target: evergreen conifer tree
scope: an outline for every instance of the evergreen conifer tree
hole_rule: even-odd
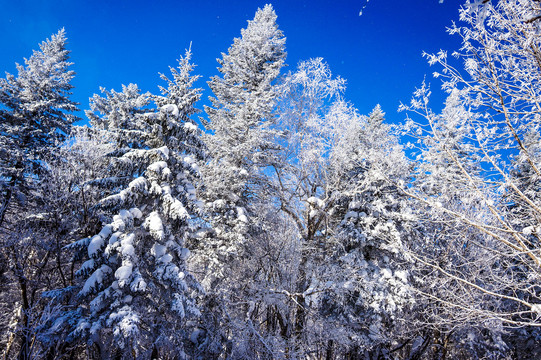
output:
[[[17,76],[7,73],[5,79],[0,79],[0,133],[0,166],[2,201],[0,205],[0,226],[3,222],[7,211],[14,194],[21,192],[27,195],[32,183],[26,181],[32,175],[39,175],[44,170],[42,161],[49,151],[60,143],[70,131],[70,125],[79,118],[70,113],[78,111],[77,104],[70,99],[72,87],[71,81],[76,73],[70,69],[69,52],[66,48],[67,40],[65,30],[63,29],[40,44],[40,51],[34,51],[31,57],[25,60],[25,65],[17,64]]]
[[[78,118],[72,113],[78,110],[77,104],[70,99],[74,71],[70,69],[69,52],[66,48],[66,35],[63,29],[40,44],[40,49],[24,60],[24,65],[17,64],[17,76],[7,73],[5,78],[0,80],[0,230],[1,266],[11,270],[2,280],[3,289],[0,293],[1,312],[5,314],[12,325],[3,335],[0,344],[5,350],[4,356],[9,357],[18,351],[18,358],[30,358],[37,346],[33,346],[38,324],[43,308],[39,294],[51,283],[58,284],[59,276],[57,272],[51,270],[53,259],[60,259],[61,255],[57,250],[67,226],[65,221],[70,215],[66,208],[52,208],[51,204],[57,201],[59,186],[57,174],[52,173],[51,162],[55,161],[58,147],[69,132],[71,124]]]
[[[202,205],[196,198],[193,182],[198,175],[197,162],[203,154],[197,126],[188,119],[195,112],[194,103],[200,98],[200,89],[192,88],[197,76],[191,76],[190,51],[180,60],[178,69],[172,69],[173,80],[161,75],[167,82],[167,87],[162,87],[162,96],[142,95],[135,84],[124,86],[122,92],[102,90],[106,97],[95,95],[91,100],[91,111],[86,112],[93,127],[109,132],[115,145],[115,150],[108,155],[111,168],[118,172],[113,176],[106,176],[88,183],[104,187],[106,196],[99,202],[104,225],[98,234],[75,242],[70,247],[87,253],[87,259],[77,273],[83,279],[78,288],[77,305],[51,324],[51,337],[61,329],[68,332],[67,340],[72,341],[81,336],[89,342],[101,357],[111,354],[119,355],[123,358],[153,357],[184,353],[186,342],[191,335],[188,320],[200,314],[194,300],[201,289],[185,265],[189,254],[185,241],[195,230]],[[150,107],[152,99],[157,108]]]
[[[215,320],[206,322],[220,324],[214,331],[217,344],[228,338],[228,356],[255,356],[254,344],[250,339],[255,335],[244,305],[232,305],[244,303],[257,292],[251,281],[250,257],[264,233],[264,224],[256,220],[261,211],[260,204],[269,198],[269,179],[263,170],[275,161],[276,150],[273,112],[278,94],[276,83],[285,59],[285,39],[276,22],[277,17],[271,5],[267,5],[257,12],[246,28],[241,30],[241,37],[235,38],[227,53],[223,53],[218,62],[220,75],[212,78],[208,83],[212,92],[211,105],[205,108],[208,118],[203,122],[209,132],[203,137],[208,150],[209,158],[202,170],[204,182],[200,192],[206,203],[208,220],[214,230],[199,242],[196,256],[198,264],[204,272],[202,283],[209,292],[209,304],[220,304],[214,307]]]

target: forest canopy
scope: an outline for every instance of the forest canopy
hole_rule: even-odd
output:
[[[73,101],[75,75],[64,28],[49,37],[12,73],[0,79],[0,347],[4,359],[516,359],[541,357],[541,17],[541,4],[535,0],[467,0],[459,9],[460,21],[449,28],[450,35],[460,39],[461,47],[424,54],[445,97],[443,105],[431,100],[432,91],[426,79],[400,108],[404,122],[389,123],[380,104],[364,115],[345,96],[346,80],[333,74],[324,58],[309,58],[293,66],[287,64],[286,38],[271,4],[261,7],[218,60],[218,75],[201,80],[189,47],[169,71],[156,77],[156,92],[143,92],[135,82],[92,95],[87,107]],[[88,125],[76,125],[81,106]],[[208,105],[199,105],[202,96],[209,96]],[[207,79],[208,94],[199,86]]]

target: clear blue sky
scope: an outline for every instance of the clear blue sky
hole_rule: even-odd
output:
[[[395,112],[400,101],[408,102],[415,87],[421,83],[425,74],[435,89],[440,83],[430,75],[433,71],[421,56],[422,51],[433,52],[443,49],[456,50],[460,40],[445,33],[445,28],[458,19],[458,10],[461,0],[446,0],[441,4],[436,0],[354,0],[278,0],[274,1],[240,0],[115,1],[85,0],[0,0],[0,72],[15,72],[15,62],[21,63],[39,43],[65,26],[76,73],[74,99],[81,103],[81,109],[88,109],[88,98],[101,87],[120,89],[121,84],[136,83],[145,91],[158,92],[158,72],[168,72],[168,65],[175,65],[178,57],[191,43],[198,74],[203,76],[198,85],[205,89],[204,100],[210,95],[206,83],[210,76],[217,74],[216,58],[230,46],[234,37],[238,37],[257,9],[267,3],[272,3],[278,16],[278,24],[286,36],[289,68],[293,69],[300,60],[322,56],[329,64],[333,72],[348,80],[347,98],[363,113],[367,113],[380,102],[390,122],[402,121],[405,115]],[[365,6],[362,17],[358,12]]]

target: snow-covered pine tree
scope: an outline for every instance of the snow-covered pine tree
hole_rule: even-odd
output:
[[[209,150],[210,162],[204,167],[205,177],[206,198],[210,201],[227,202],[226,208],[245,208],[265,191],[262,169],[272,163],[274,146],[273,113],[277,92],[274,84],[284,64],[286,54],[284,50],[285,38],[276,23],[276,15],[271,5],[267,5],[262,9],[258,9],[253,20],[248,22],[247,28],[241,30],[241,37],[235,39],[227,54],[223,53],[219,60],[221,76],[214,76],[208,84],[215,97],[211,97],[212,106],[205,107],[208,119],[204,124],[210,132],[204,137]],[[223,211],[217,209],[218,214]]]
[[[70,212],[66,207],[52,208],[53,203],[60,204],[59,194],[66,195],[70,189],[59,187],[58,178],[49,165],[55,160],[57,149],[77,117],[70,113],[77,111],[77,104],[70,99],[74,71],[70,69],[69,52],[66,48],[66,37],[63,29],[39,45],[41,50],[35,52],[21,65],[17,64],[17,76],[7,73],[5,79],[0,79],[0,246],[2,254],[0,258],[10,270],[5,275],[0,293],[1,312],[10,318],[11,327],[2,333],[0,344],[4,351],[4,357],[13,357],[17,351],[19,358],[29,358],[38,345],[34,342],[36,327],[44,309],[40,297],[41,291],[46,290],[47,284],[59,284],[60,275],[52,262],[60,256],[57,246],[62,240]]]
[[[70,69],[69,52],[66,48],[67,40],[65,30],[63,29],[40,44],[40,51],[34,51],[31,57],[25,60],[25,65],[17,64],[17,76],[7,73],[5,79],[0,79],[0,150],[0,180],[2,199],[0,206],[0,224],[2,224],[11,201],[18,192],[28,195],[30,184],[25,181],[33,175],[37,175],[44,170],[43,164],[40,160],[69,133],[70,125],[79,118],[70,113],[78,111],[77,104],[70,99],[72,87],[71,81],[76,73]]]
[[[263,170],[273,162],[276,151],[273,115],[277,93],[276,81],[285,62],[285,38],[276,23],[276,14],[270,4],[257,11],[253,20],[248,21],[248,26],[241,30],[241,37],[235,38],[227,53],[223,53],[218,62],[220,75],[212,78],[208,84],[214,95],[210,99],[212,105],[205,108],[208,118],[203,121],[208,131],[204,137],[210,158],[202,169],[204,184],[202,195],[206,203],[208,220],[215,230],[199,243],[196,256],[200,267],[207,269],[202,283],[216,297],[211,301],[226,304],[225,309],[232,304],[241,304],[228,309],[231,315],[227,321],[225,316],[218,321],[221,334],[229,333],[223,339],[232,339],[229,356],[257,356],[252,352],[254,343],[249,339],[254,336],[254,330],[245,321],[247,306],[246,292],[251,290],[252,269],[244,262],[250,247],[255,246],[256,238],[264,232],[262,223],[256,225],[254,219],[259,214],[258,205],[264,199],[268,199],[269,182]],[[221,305],[215,308],[217,317],[225,307]],[[217,333],[216,339],[223,337]]]
[[[395,320],[404,317],[407,307],[414,302],[409,284],[408,261],[404,253],[406,241],[412,225],[413,216],[404,197],[395,184],[407,182],[411,168],[392,128],[384,122],[384,114],[378,104],[369,116],[360,116],[349,106],[343,103],[337,103],[328,117],[332,122],[345,124],[330,155],[330,165],[328,183],[327,217],[328,221],[326,231],[328,235],[324,258],[320,266],[318,281],[325,284],[326,289],[319,299],[319,311],[326,329],[327,353],[330,357],[338,356],[359,357],[363,354],[386,359],[391,348],[399,344],[403,324]]]
[[[122,174],[93,180],[94,185],[106,183],[110,194],[101,200],[99,205],[103,210],[104,226],[98,234],[75,242],[69,247],[86,251],[89,258],[77,272],[84,279],[78,289],[79,306],[51,323],[51,336],[58,329],[72,324],[68,338],[83,337],[102,358],[108,353],[123,358],[153,357],[175,355],[183,357],[190,334],[188,320],[199,313],[195,303],[195,297],[200,288],[185,266],[189,253],[185,245],[186,238],[195,230],[194,226],[202,205],[196,199],[193,182],[198,173],[196,162],[202,154],[197,126],[188,119],[195,112],[194,103],[200,98],[200,89],[192,89],[197,76],[192,76],[191,54],[188,50],[178,69],[172,69],[173,77],[162,90],[162,96],[152,97],[149,93],[141,94],[136,85],[123,86],[123,92],[105,91],[105,98],[95,95],[91,100],[91,111],[86,112],[93,126],[110,132],[115,140],[116,150],[109,154],[111,167],[122,170]],[[149,104],[153,99],[158,109],[150,109]]]
[[[227,53],[222,53],[222,59],[218,59],[220,76],[214,76],[208,84],[215,96],[210,98],[212,105],[205,108],[208,118],[205,125],[210,132],[205,138],[211,158],[210,163],[206,168],[206,186],[209,199],[224,199],[234,205],[246,207],[253,197],[261,196],[259,191],[264,186],[261,170],[273,161],[274,138],[273,123],[273,111],[277,94],[275,82],[285,61],[285,38],[276,23],[276,15],[271,5],[267,5],[262,9],[258,9],[253,20],[249,21],[246,29],[241,29],[241,38],[235,38]]]

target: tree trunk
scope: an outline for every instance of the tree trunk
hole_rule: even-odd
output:
[[[18,280],[21,293],[22,304],[21,313],[22,319],[20,320],[22,324],[22,331],[20,335],[21,341],[21,345],[18,357],[19,360],[25,360],[29,358],[30,354],[30,344],[29,321],[29,317],[30,305],[28,295],[27,281],[25,277],[24,272],[19,263],[17,261],[16,270],[16,275]]]

